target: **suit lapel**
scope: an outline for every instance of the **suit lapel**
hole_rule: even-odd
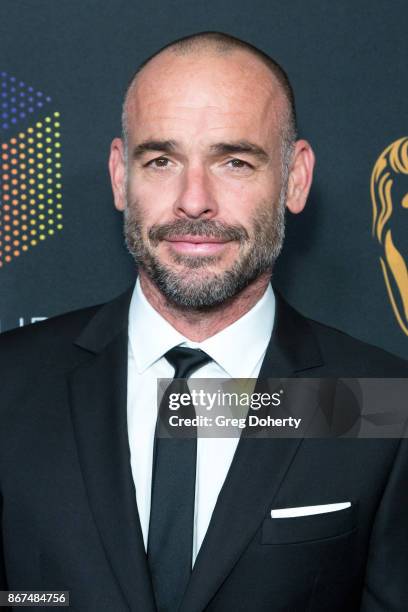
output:
[[[217,501],[207,533],[197,558],[180,612],[200,612],[204,609],[233,568],[267,514],[278,491],[302,442],[301,438],[275,439],[254,439],[242,437],[239,443],[230,469]],[[308,322],[277,295],[275,323],[271,338],[259,376],[259,380],[270,378],[285,378],[298,375],[303,371],[318,367],[322,364],[320,351]]]
[[[90,505],[107,558],[129,608],[152,612],[155,608],[138,514],[130,463],[130,455],[127,431],[127,330],[128,312],[132,291],[130,290],[117,299],[101,308],[76,341],[76,345],[87,351],[89,359],[70,373],[69,382],[72,417],[81,467]]]

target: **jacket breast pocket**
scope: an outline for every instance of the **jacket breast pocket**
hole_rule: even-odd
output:
[[[273,518],[269,517],[265,519],[262,525],[261,536],[261,543],[272,545],[290,544],[321,540],[338,537],[351,532],[357,528],[358,518],[358,503],[352,503],[350,507],[340,510],[318,514],[286,518]]]

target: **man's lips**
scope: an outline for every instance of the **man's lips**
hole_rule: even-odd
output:
[[[171,244],[172,249],[179,253],[199,255],[213,255],[220,252],[230,240],[209,236],[185,235],[181,236],[175,236],[164,239],[165,241]]]
[[[221,243],[223,244],[230,241],[228,239],[224,239],[215,237],[208,236],[190,235],[181,235],[183,236],[178,236],[167,238],[165,239],[169,242],[184,242],[198,244],[205,243],[203,244],[210,243]]]

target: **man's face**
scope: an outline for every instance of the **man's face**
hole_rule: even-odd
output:
[[[243,51],[235,51],[227,55],[195,54],[180,56],[168,51],[151,61],[140,74],[127,103],[128,129],[127,162],[123,170],[120,147],[116,162],[116,184],[122,182],[124,188],[114,195],[117,207],[125,210],[125,233],[128,247],[141,268],[155,283],[168,300],[180,306],[198,309],[211,308],[236,294],[271,267],[281,248],[284,230],[284,202],[286,185],[282,179],[281,127],[285,110],[285,99],[270,71],[257,59]]]

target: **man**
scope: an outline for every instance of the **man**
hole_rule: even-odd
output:
[[[381,612],[403,611],[407,604],[408,537],[407,504],[408,453],[405,440],[300,439],[212,439],[164,440],[156,435],[156,378],[323,377],[406,377],[405,362],[300,315],[272,290],[269,279],[283,240],[285,206],[295,215],[304,208],[312,178],[314,155],[306,140],[297,140],[293,96],[287,77],[275,62],[251,46],[224,34],[204,33],[173,43],[147,61],[133,78],[126,95],[123,114],[124,137],[111,143],[110,170],[116,208],[124,211],[126,242],[140,269],[136,286],[112,302],[69,314],[2,336],[0,351],[2,379],[0,445],[1,542],[0,584],[3,589],[69,590],[73,611],[197,612],[348,611]]]

